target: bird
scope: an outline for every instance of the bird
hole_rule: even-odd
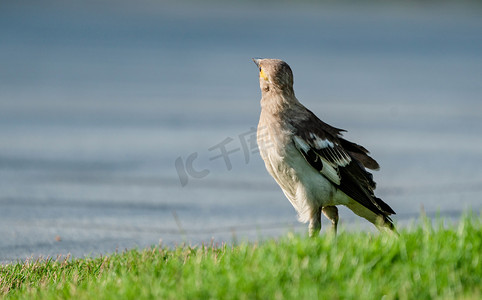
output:
[[[293,87],[293,72],[287,63],[278,59],[252,58],[259,70],[259,78],[261,93],[261,110],[257,132],[258,149],[267,169],[297,212],[299,222],[308,223],[309,236],[318,236],[321,229],[321,214],[325,215],[331,222],[332,231],[336,234],[339,217],[337,205],[344,205],[356,214],[372,223],[380,230],[385,229],[396,232],[391,216],[396,212],[387,204],[374,194],[376,184],[371,173],[367,170],[379,170],[379,164],[369,155],[369,151],[362,146],[344,139],[343,134],[346,130],[334,127],[322,121],[296,98]]]

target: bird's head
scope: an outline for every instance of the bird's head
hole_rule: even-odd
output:
[[[263,94],[274,92],[277,93],[290,94],[294,95],[293,88],[293,74],[291,69],[289,65],[285,62],[281,60],[277,59],[267,59],[253,58],[254,63],[258,66],[259,70],[260,87]]]

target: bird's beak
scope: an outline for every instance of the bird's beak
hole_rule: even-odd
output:
[[[252,58],[253,62],[258,66],[259,69],[259,64],[261,60],[261,58]]]
[[[261,67],[260,64],[260,63],[262,59],[260,58],[252,58],[252,59],[257,66],[258,66],[259,70],[259,77],[264,80],[270,83],[270,81],[268,77]]]

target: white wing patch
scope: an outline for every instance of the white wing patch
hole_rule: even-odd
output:
[[[316,135],[312,133],[310,133],[310,136],[313,140],[314,145],[319,149],[326,148],[333,148],[334,146],[334,144],[330,141],[326,139],[322,139]]]
[[[313,144],[314,148],[320,152],[325,155],[327,160],[339,166],[344,166],[348,165],[351,161],[351,157],[342,150],[336,147],[334,143],[326,139],[323,139],[313,133],[310,133],[310,136],[313,140]]]
[[[316,155],[317,159],[321,160],[322,166],[320,173],[332,182],[338,185],[340,184],[341,180],[338,170],[338,166],[332,162],[328,161],[327,159],[320,155],[315,151],[320,148],[311,146],[305,140],[298,136],[294,136],[293,139],[296,147],[305,153],[304,156],[310,151]],[[333,143],[329,141],[317,138],[321,141],[325,141],[329,148],[334,147]],[[312,133],[310,136],[314,136]],[[328,146],[331,144],[333,146]]]

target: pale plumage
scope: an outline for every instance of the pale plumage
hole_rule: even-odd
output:
[[[314,235],[321,227],[321,211],[331,220],[335,231],[338,220],[338,213],[336,205],[346,205],[354,212],[378,226],[394,229],[389,215],[395,213],[390,206],[374,195],[375,185],[371,174],[364,169],[379,169],[378,163],[368,155],[368,151],[363,147],[342,138],[341,134],[343,130],[330,126],[319,119],[296,99],[293,88],[293,77],[291,69],[284,61],[272,59],[253,59],[260,69],[260,87],[262,92],[260,121],[258,127],[258,142],[261,156],[268,171],[279,185],[298,213],[299,221],[310,222],[310,235]]]

